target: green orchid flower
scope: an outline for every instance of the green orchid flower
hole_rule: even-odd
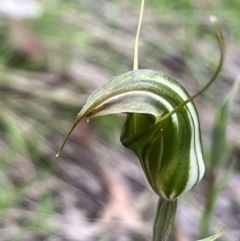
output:
[[[220,60],[217,68],[213,76],[204,88],[193,96],[190,96],[183,86],[173,78],[161,72],[147,69],[138,69],[138,41],[143,11],[144,1],[142,3],[139,25],[136,39],[135,52],[134,70],[120,75],[113,78],[107,82],[97,90],[91,94],[86,103],[78,115],[72,127],[66,137],[57,155],[59,156],[68,138],[76,126],[84,117],[88,119],[99,116],[120,113],[126,113],[127,117],[123,126],[120,140],[125,147],[130,149],[137,155],[148,182],[156,194],[160,197],[154,227],[153,241],[159,241],[166,240],[172,225],[177,206],[177,197],[193,188],[203,177],[205,169],[203,158],[200,125],[197,111],[193,99],[205,91],[218,75],[222,67],[224,56],[224,46],[222,33],[215,17],[211,19],[215,27],[220,50]]]

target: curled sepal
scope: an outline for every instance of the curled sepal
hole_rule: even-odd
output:
[[[177,207],[177,200],[171,201],[166,200],[162,199],[159,199],[158,205],[157,207],[157,211],[154,223],[153,234],[153,241],[165,241],[167,238],[171,230],[176,211]]]
[[[204,166],[202,154],[201,140],[198,116],[194,103],[190,101],[177,110],[176,113],[170,113],[177,107],[190,98],[187,92],[179,83],[169,76],[160,72],[149,70],[135,70],[123,74],[113,78],[90,96],[86,104],[78,115],[60,150],[59,155],[67,139],[78,122],[84,117],[88,118],[117,113],[130,113],[127,118],[122,131],[121,140],[124,146],[135,152],[139,159],[145,174],[151,186],[156,193],[163,198],[169,200],[173,200],[180,195],[195,186],[202,177],[204,173]],[[168,113],[172,114],[166,118]]]

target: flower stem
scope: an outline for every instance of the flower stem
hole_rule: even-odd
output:
[[[145,1],[143,0],[142,1],[140,12],[138,27],[135,41],[134,56],[134,65],[133,70],[137,70],[138,68],[138,52],[139,42],[139,38],[141,27],[143,17],[144,5]]]
[[[173,201],[168,201],[160,198],[158,202],[157,211],[154,224],[153,233],[153,241],[165,241],[167,238],[171,230],[176,211],[177,207],[177,199],[176,199]]]

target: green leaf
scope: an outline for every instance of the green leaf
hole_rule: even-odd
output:
[[[223,229],[216,234],[206,238],[199,240],[196,241],[213,241],[220,237],[224,232],[225,230],[225,226]]]

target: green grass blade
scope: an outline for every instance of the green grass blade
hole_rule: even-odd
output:
[[[236,80],[231,90],[219,108],[218,108],[216,116],[212,134],[212,146],[211,150],[212,150],[211,160],[211,164],[214,169],[221,163],[224,158],[226,150],[226,134],[227,122],[230,110],[233,104],[234,99],[237,93],[238,89],[240,85],[240,75]]]
[[[206,206],[202,218],[200,226],[201,232],[204,236],[208,233],[211,226],[212,219],[218,198],[222,191],[228,178],[231,171],[231,167],[228,171],[224,178],[217,184],[216,183],[217,174],[220,166],[224,159],[226,155],[226,134],[227,122],[230,110],[233,104],[234,99],[238,91],[240,84],[240,75],[234,83],[233,87],[220,106],[217,111],[217,112],[213,129],[212,136],[211,158],[210,163],[209,186],[209,197],[207,201]]]
[[[225,226],[221,231],[216,234],[206,238],[199,240],[196,241],[213,241],[220,237],[224,232],[225,230]]]

